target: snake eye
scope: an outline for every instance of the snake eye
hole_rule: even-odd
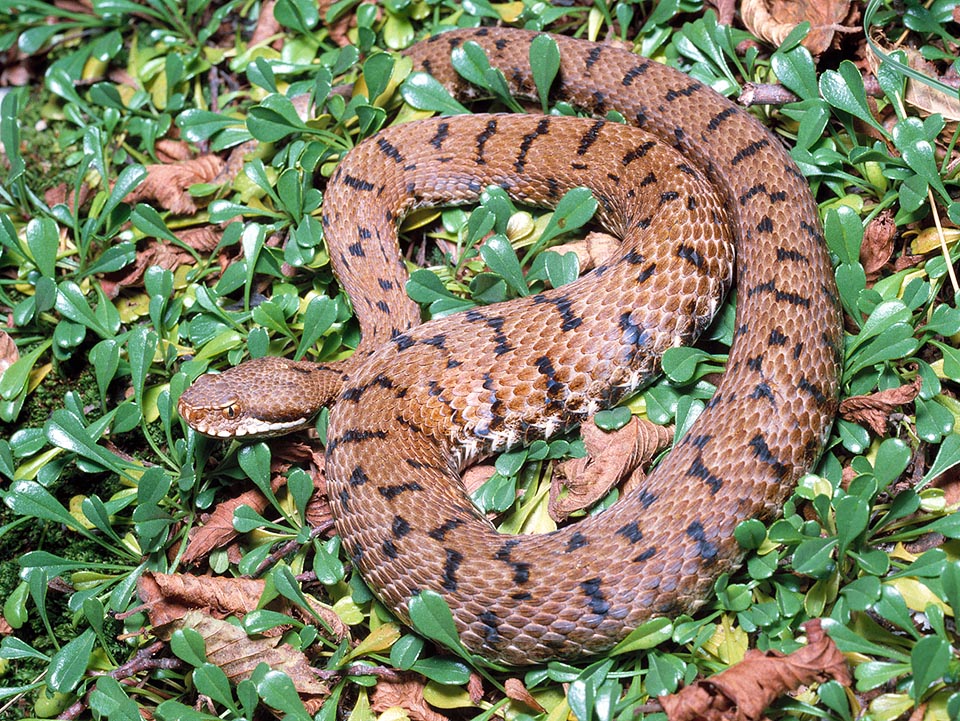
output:
[[[224,417],[231,420],[236,417],[236,411],[235,406],[231,405],[223,409],[222,413],[223,413]]]

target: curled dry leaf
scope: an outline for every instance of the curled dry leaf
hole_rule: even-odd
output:
[[[843,25],[851,20],[851,4],[849,0],[744,0],[740,6],[741,16],[745,25],[750,32],[776,46],[781,44],[786,37],[796,26],[805,21],[810,21],[811,30],[802,43],[814,56],[819,55],[830,47],[836,32],[849,30]]]
[[[904,102],[923,112],[924,117],[935,113],[939,114],[948,122],[942,137],[949,138],[955,129],[955,123],[960,120],[960,102],[955,93],[951,96],[923,82],[908,77],[904,95]],[[897,44],[896,47],[887,46],[888,50],[900,50],[905,54],[909,67],[928,77],[956,87],[956,76],[949,76],[949,71],[943,75],[936,64],[927,60],[916,50],[905,45]],[[871,70],[876,74],[880,61],[872,52],[865,56]]]
[[[0,330],[0,377],[15,362],[19,359],[19,351],[12,337],[4,331]]]
[[[45,201],[50,208],[59,204],[65,204],[72,214],[77,206],[83,206],[92,195],[92,191],[89,185],[85,183],[81,184],[78,191],[75,193],[73,187],[69,186],[65,183],[61,183],[45,191],[44,196]]]
[[[145,572],[138,581],[138,595],[146,606],[147,613],[154,627],[161,626],[183,617],[188,611],[201,609],[215,617],[221,618],[231,615],[241,616],[256,608],[264,589],[263,580],[190,575],[186,574],[168,574]]]
[[[881,268],[891,259],[894,248],[894,242],[897,232],[893,214],[890,210],[885,210],[868,223],[861,246],[860,259],[865,271],[868,281],[874,281],[879,277]]]
[[[159,164],[146,166],[147,175],[143,182],[125,198],[127,202],[136,202],[146,200],[155,200],[164,208],[178,215],[194,215],[197,211],[197,205],[187,191],[191,185],[212,182],[220,175],[224,166],[223,160],[215,155],[204,155],[193,159],[165,165]]]
[[[670,696],[662,696],[658,699],[670,721],[754,721],[764,718],[763,711],[775,699],[804,685],[832,679],[847,687],[852,681],[845,659],[832,640],[824,632],[818,618],[803,625],[808,637],[808,645],[786,656],[771,652],[749,651],[743,661],[708,679],[697,682]]]
[[[281,24],[275,19],[274,10],[277,0],[266,0],[261,6],[257,23],[251,36],[249,42],[249,46],[256,46],[277,35],[281,29]]]
[[[188,612],[200,610],[214,618],[224,618],[230,615],[240,617],[257,608],[265,588],[265,580],[178,574],[144,573],[138,581],[138,595],[145,604],[147,613],[154,627],[162,627],[184,617]],[[338,642],[349,634],[349,630],[335,613],[307,596],[312,609],[327,625]],[[283,613],[290,611],[290,605],[284,599],[277,599],[270,604],[270,609]]]
[[[143,247],[138,249],[133,264],[104,278],[101,285],[108,298],[116,298],[124,288],[142,286],[144,276],[148,268],[156,266],[169,270],[173,270],[184,264],[192,264],[196,261],[187,251],[174,245],[156,240],[148,240],[141,244]]]
[[[619,248],[620,242],[617,238],[607,233],[592,231],[586,235],[583,239],[555,246],[551,249],[561,254],[572,252],[577,255],[581,273],[593,268],[612,256]]]
[[[292,436],[277,442],[273,447],[271,470],[271,487],[276,493],[286,482],[285,472],[294,464],[305,464],[314,484],[315,491],[305,511],[306,520],[312,528],[331,521],[332,515],[326,497],[326,486],[324,472],[324,456],[311,445],[298,441]],[[250,489],[217,505],[202,526],[192,532],[183,560],[186,564],[195,564],[215,549],[221,548],[234,541],[239,534],[233,527],[234,510],[242,506],[249,507],[258,513],[264,512],[270,503],[258,489]]]
[[[505,681],[504,688],[507,696],[511,699],[519,702],[540,713],[546,713],[547,710],[539,703],[527,689],[523,683],[519,678],[510,678]]]
[[[582,425],[581,430],[588,455],[584,458],[568,460],[558,465],[554,472],[551,484],[549,508],[550,517],[560,523],[574,512],[588,507],[604,496],[607,492],[629,474],[636,472],[642,465],[650,462],[656,454],[671,442],[673,435],[673,428],[656,425],[632,416],[630,423],[615,432],[604,432],[590,420]],[[630,482],[640,482],[643,477],[641,470],[640,475]],[[567,491],[566,495],[560,494],[565,487]]]
[[[305,702],[327,697],[330,691],[318,678],[307,657],[302,653],[283,643],[281,638],[250,638],[242,628],[226,621],[214,618],[200,611],[190,611],[181,619],[165,627],[163,639],[167,641],[176,629],[190,628],[198,632],[205,640],[207,661],[223,670],[232,684],[248,679],[260,663],[267,663],[272,670],[286,673]]]
[[[157,141],[154,147],[154,151],[158,159],[165,163],[187,161],[192,157],[193,153],[188,142],[168,138],[164,138]]]
[[[424,697],[425,682],[417,675],[411,673],[402,675],[401,680],[396,681],[385,678],[381,678],[373,689],[370,700],[371,710],[379,714],[389,709],[398,707],[404,710],[412,721],[447,721],[447,717],[441,714],[428,705]]]
[[[252,489],[219,503],[201,526],[196,528],[191,532],[187,548],[182,559],[185,564],[192,565],[205,558],[214,550],[226,546],[236,538],[238,533],[233,526],[234,511],[242,506],[247,506],[257,513],[261,513],[270,505],[268,501],[258,489]]]
[[[882,436],[886,433],[887,419],[894,409],[905,404],[913,401],[919,393],[922,381],[918,375],[912,383],[866,395],[854,396],[843,400],[839,407],[841,417],[851,422],[867,424],[877,436]]]

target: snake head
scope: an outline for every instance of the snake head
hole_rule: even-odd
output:
[[[248,361],[219,374],[207,374],[199,377],[181,396],[178,403],[178,412],[191,428],[204,435],[219,438],[254,438],[280,435],[306,427],[323,404],[311,390],[318,367],[314,364],[273,357],[265,357]]]

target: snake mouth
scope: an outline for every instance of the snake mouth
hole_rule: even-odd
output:
[[[181,398],[177,408],[179,414],[193,430],[208,437],[225,439],[234,438],[258,438],[282,435],[306,427],[311,418],[303,415],[290,419],[267,421],[251,417],[228,417],[222,413],[223,408],[194,407]]]

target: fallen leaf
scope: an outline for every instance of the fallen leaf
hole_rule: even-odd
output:
[[[551,482],[549,509],[550,517],[559,523],[565,520],[574,511],[585,509],[604,496],[625,477],[652,460],[655,455],[670,443],[673,437],[673,428],[657,425],[634,416],[626,426],[614,432],[604,432],[590,420],[580,426],[588,457],[565,461],[556,467]]]
[[[850,686],[852,679],[844,657],[832,640],[824,633],[819,618],[803,624],[808,638],[807,645],[786,656],[773,652],[749,651],[743,661],[708,679],[699,681],[672,695],[659,697],[659,701],[670,721],[757,721],[764,718],[763,710],[777,698],[804,685],[833,679],[845,686]]]
[[[282,27],[275,17],[274,10],[276,4],[276,0],[267,0],[261,4],[256,26],[251,35],[248,44],[250,48],[261,44],[272,38],[280,32]]]
[[[539,703],[527,689],[523,683],[519,678],[508,678],[504,684],[504,689],[508,697],[525,705],[539,713],[546,713],[547,710]]]
[[[326,498],[326,486],[324,472],[324,456],[311,445],[297,440],[292,436],[277,442],[272,448],[271,463],[271,487],[274,493],[286,484],[286,471],[294,464],[305,464],[314,484],[314,492],[305,511],[306,520],[311,527],[318,527],[332,520],[332,514]],[[182,559],[185,564],[195,564],[215,549],[225,547],[239,535],[233,526],[234,511],[241,506],[248,506],[259,514],[269,507],[268,499],[257,489],[250,489],[219,503],[205,520],[204,524],[193,531]]]
[[[169,270],[173,270],[184,264],[192,265],[196,261],[189,252],[170,243],[153,239],[141,242],[141,247],[137,250],[134,261],[131,265],[126,266],[122,271],[108,274],[102,279],[101,286],[108,298],[116,298],[124,288],[135,287],[142,285],[145,274],[148,269],[155,266]]]
[[[447,717],[441,714],[428,705],[424,698],[425,682],[418,676],[414,674],[403,674],[400,681],[381,678],[373,689],[370,700],[371,710],[379,714],[391,708],[401,707],[413,721],[447,721]]]
[[[125,198],[127,202],[136,202],[146,200],[154,200],[162,207],[178,215],[194,215],[197,211],[197,205],[187,191],[191,185],[212,182],[219,176],[224,167],[224,161],[218,156],[210,154],[172,164],[155,164],[146,166],[147,175],[143,182]]]
[[[890,413],[896,408],[914,400],[919,393],[922,381],[919,375],[912,383],[870,394],[850,397],[840,403],[839,410],[841,417],[848,421],[867,424],[876,435],[882,436],[886,433],[887,421]]]
[[[750,32],[776,46],[781,44],[796,26],[805,21],[809,21],[812,28],[802,43],[815,57],[831,47],[836,31],[852,31],[843,23],[852,23],[850,0],[744,0],[740,6],[741,18]]]
[[[582,239],[555,246],[551,250],[561,254],[572,252],[577,255],[581,273],[590,270],[614,255],[621,245],[620,240],[614,236],[603,232],[591,231]]]
[[[167,574],[146,572],[138,580],[138,594],[154,627],[161,627],[185,617],[190,612],[199,610],[214,618],[241,617],[258,608],[267,582],[262,579],[239,578],[185,574]],[[334,638],[338,641],[349,635],[349,630],[334,612],[308,595],[307,599],[313,612],[325,622]],[[286,599],[277,598],[269,604],[269,608],[280,613],[297,612],[298,616],[312,623],[314,619],[302,609],[291,605]]]
[[[282,637],[268,638],[250,638],[241,627],[226,621],[214,618],[200,611],[190,611],[183,618],[159,630],[158,637],[167,641],[175,630],[189,628],[198,632],[205,640],[207,660],[222,670],[233,685],[249,678],[260,663],[266,663],[271,669],[288,674],[300,696],[326,698],[329,694],[328,688],[319,680],[306,655],[282,642]]]
[[[860,253],[860,259],[865,271],[868,281],[875,281],[884,265],[889,261],[894,249],[894,240],[897,234],[897,230],[892,211],[886,210],[879,214],[869,222],[865,230]]]
[[[244,505],[257,513],[262,513],[269,505],[268,501],[258,489],[250,489],[234,497],[227,499],[216,505],[212,512],[205,520],[202,526],[197,527],[191,532],[188,544],[181,560],[188,565],[194,565],[201,559],[205,558],[215,549],[225,547],[239,535],[233,526],[234,511]]]
[[[0,377],[15,362],[19,359],[19,351],[12,337],[4,331],[0,330]]]

